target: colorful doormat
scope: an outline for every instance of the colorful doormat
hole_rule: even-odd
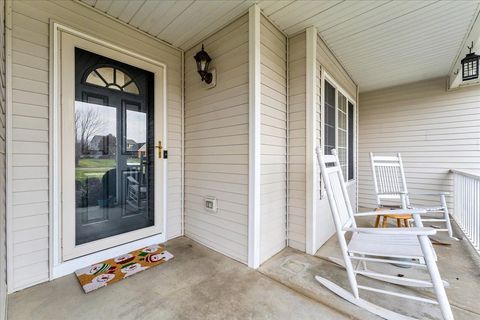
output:
[[[154,266],[159,265],[173,258],[174,256],[166,250],[164,246],[160,245],[153,245],[148,247],[125,254],[90,266],[85,268],[80,269],[75,272],[77,277],[85,292],[88,293],[99,288],[106,286],[111,283],[119,281],[125,278]]]

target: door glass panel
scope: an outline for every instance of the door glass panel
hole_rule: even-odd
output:
[[[126,110],[126,152],[138,152],[145,146],[146,140],[146,114],[145,112],[130,110]]]
[[[114,69],[111,67],[103,67],[96,69],[97,73],[104,79],[107,84],[110,84],[115,82],[114,79]]]
[[[88,76],[86,80],[87,83],[93,84],[99,86],[106,86],[107,84],[104,79],[102,79],[98,73],[99,72],[93,71]]]
[[[75,160],[76,166],[76,195],[77,217],[81,224],[86,224],[108,220],[108,206],[102,205],[102,201],[109,201],[108,193],[113,196],[115,190],[109,190],[108,183],[104,186],[102,182],[110,176],[112,171],[116,169],[116,112],[115,108],[87,102],[76,101],[75,106],[76,154]]]
[[[102,87],[106,87],[110,89],[121,91],[137,95],[141,94],[140,93],[138,86],[132,78],[122,70],[111,67],[98,67],[90,72],[86,77],[86,83]]]
[[[118,86],[122,87],[124,86],[131,81],[130,77],[122,71],[117,69],[116,71],[115,69],[115,82]]]
[[[154,157],[153,146],[154,141],[153,130],[153,105],[149,88],[153,88],[153,75],[149,72],[76,48],[76,71],[75,132],[76,139],[75,166],[75,187],[76,245],[82,244],[136,230],[154,225],[153,191],[154,187],[153,172]],[[140,93],[136,85],[141,86],[141,95],[133,96],[116,85],[115,81],[122,85],[131,82]],[[99,87],[101,80],[110,85]],[[98,85],[92,87],[89,83]]]
[[[139,94],[139,92],[138,88],[135,84],[134,82],[130,82],[130,83],[124,86],[123,89],[126,92],[134,94]]]

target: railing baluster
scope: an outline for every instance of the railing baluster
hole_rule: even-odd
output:
[[[480,173],[476,172],[471,172],[459,170],[452,170],[454,175],[453,180],[454,185],[453,188],[454,192],[453,201],[454,208],[453,213],[453,217],[464,233],[466,237],[477,251],[480,255]]]

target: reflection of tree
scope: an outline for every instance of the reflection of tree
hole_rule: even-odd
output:
[[[76,147],[76,154],[75,161],[78,166],[80,155],[88,152],[88,146],[91,139],[105,124],[97,109],[93,108],[77,107],[75,113],[75,125]]]

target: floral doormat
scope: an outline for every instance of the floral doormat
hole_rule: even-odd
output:
[[[125,254],[78,270],[75,272],[77,277],[85,292],[88,293],[99,288],[106,286],[111,283],[119,281],[132,275],[147,269],[161,264],[175,257],[166,250],[164,246],[160,245],[153,245],[148,247]]]

